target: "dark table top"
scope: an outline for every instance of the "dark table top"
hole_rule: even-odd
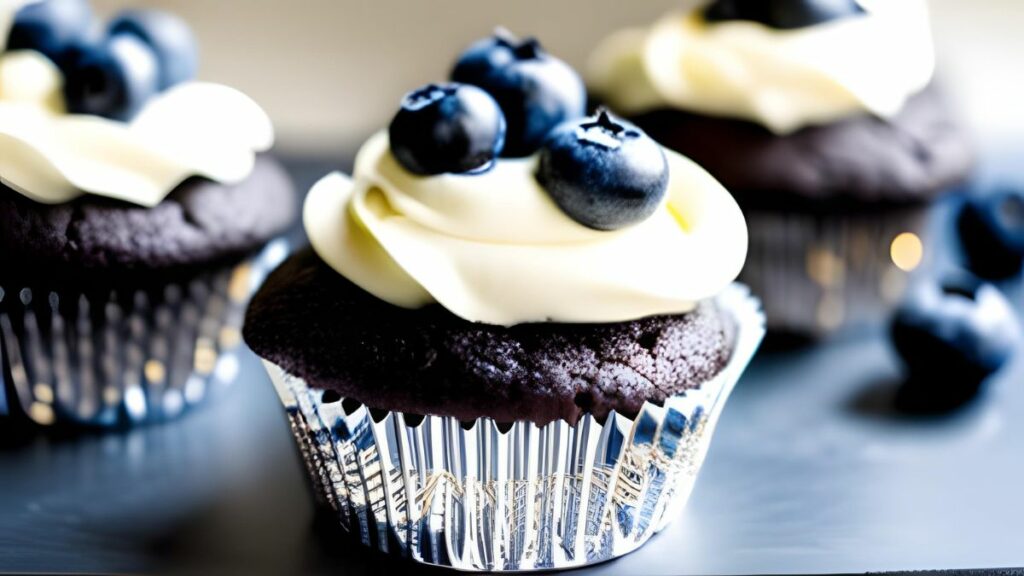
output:
[[[624,559],[577,573],[618,574],[848,573],[869,571],[1024,566],[1024,442],[1024,355],[990,383],[989,392],[975,403],[948,416],[910,417],[891,411],[891,399],[901,372],[880,330],[867,330],[812,348],[761,353],[730,399],[688,508],[673,525],[638,552]],[[257,360],[248,352],[241,356],[240,379],[218,402],[176,423],[114,435],[73,438],[34,437],[0,449],[0,572],[147,572],[184,569],[207,572],[372,574],[410,567],[358,548],[328,521],[315,517],[305,475],[276,395]],[[301,185],[324,171],[321,164],[295,164]]]

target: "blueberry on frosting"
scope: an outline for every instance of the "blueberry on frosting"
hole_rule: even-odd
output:
[[[108,35],[114,37],[121,35],[132,35],[143,41],[156,55],[160,70],[159,89],[165,90],[173,86],[192,79],[196,76],[198,67],[198,54],[197,43],[190,28],[186,22],[177,16],[160,10],[140,9],[123,11],[110,23]]]
[[[65,71],[65,98],[69,112],[96,115],[118,120],[127,121],[134,117],[147,101],[159,92],[159,67],[157,57],[148,45],[136,37],[128,35],[120,35],[108,39],[80,53]]]
[[[665,197],[669,176],[668,164],[661,147],[637,127],[612,116],[602,108],[595,117],[563,124],[549,136],[541,150],[536,178],[563,212],[579,223],[593,229],[608,231],[620,229],[643,221],[652,215]]]
[[[429,84],[406,95],[398,112],[389,126],[389,135],[392,154],[401,165],[414,174],[427,176],[448,173],[464,173],[488,168],[500,154],[505,143],[506,122],[501,110],[492,97],[477,87],[454,83],[444,84]]]
[[[122,121],[131,120],[154,95],[173,86],[195,78],[199,52],[189,26],[178,17],[158,10],[128,10],[118,15],[104,31],[97,22],[87,0],[43,0],[26,6],[15,14],[7,46],[11,50],[33,50],[46,56],[58,66],[64,77],[64,94],[68,112],[95,115]]]
[[[56,63],[60,63],[68,49],[85,42],[93,35],[95,22],[93,12],[87,0],[45,0],[29,4],[20,9],[15,15],[7,42],[7,50],[34,50],[41,53]]]
[[[861,14],[865,11],[856,0],[717,0],[705,9],[704,14],[707,21],[713,22],[733,20],[744,20],[758,22],[777,29],[795,29],[807,27],[842,18]]]
[[[499,104],[508,122],[508,133],[503,154],[507,157],[522,157],[530,155],[541,146],[549,132],[562,122],[582,117],[585,113],[586,91],[583,82],[576,72],[564,62],[548,54],[534,38],[519,40],[500,28],[493,36],[474,43],[460,57],[450,76],[453,81],[478,86],[491,94]]]

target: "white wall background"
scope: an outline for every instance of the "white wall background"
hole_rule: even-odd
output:
[[[123,6],[160,6],[178,13],[192,22],[203,46],[202,77],[236,86],[257,99],[269,111],[279,131],[279,147],[287,151],[332,154],[349,150],[388,121],[403,93],[425,82],[443,79],[460,49],[500,23],[517,33],[537,35],[549,50],[579,67],[602,36],[622,26],[649,23],[661,13],[685,4],[686,0],[109,0],[93,0],[100,12],[110,13]],[[976,130],[990,141],[1024,135],[1024,0],[931,0],[944,76]]]

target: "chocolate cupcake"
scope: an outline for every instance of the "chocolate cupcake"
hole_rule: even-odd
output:
[[[969,137],[952,116],[934,74],[934,57],[926,1],[718,0],[705,8],[669,15],[648,29],[622,30],[596,49],[590,65],[589,83],[599,99],[637,123],[662,144],[694,159],[722,181],[736,196],[747,217],[751,235],[751,252],[741,278],[763,297],[771,328],[819,336],[849,324],[878,321],[902,293],[908,275],[923,258],[926,208],[936,196],[951,189],[969,173],[973,158]]]
[[[321,505],[366,545],[416,561],[471,571],[518,571],[566,568],[609,560],[637,549],[674,517],[689,495],[722,407],[763,336],[763,315],[745,288],[733,284],[748,247],[743,215],[727,191],[696,164],[657,145],[639,129],[604,112],[584,119],[582,83],[569,68],[543,51],[535,40],[520,41],[502,33],[474,45],[462,56],[452,76],[463,83],[429,85],[407,95],[388,130],[372,137],[359,152],[352,178],[336,173],[323,178],[307,195],[303,221],[313,247],[295,254],[271,275],[249,305],[244,339],[264,360],[285,406]]]
[[[119,15],[100,33],[87,2],[76,0],[5,4],[0,11],[0,104],[0,338],[5,423],[113,428],[174,418],[208,398],[217,387],[232,381],[245,305],[263,275],[284,257],[280,243],[264,248],[290,226],[296,215],[294,188],[281,166],[267,154],[274,137],[268,117],[252,100],[228,87],[194,81],[196,48],[188,27],[176,17],[157,11],[130,11]]]

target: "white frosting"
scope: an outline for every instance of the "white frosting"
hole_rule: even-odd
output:
[[[868,13],[800,29],[780,30],[750,21],[705,22],[699,12],[669,15],[649,29],[626,30],[610,37],[595,52],[590,62],[588,78],[591,88],[621,113],[631,114],[666,106],[707,114],[752,120],[781,135],[809,125],[823,124],[864,112],[887,118],[899,112],[908,98],[928,85],[934,73],[935,59],[926,0],[859,0]]]
[[[64,102],[62,90],[62,80],[60,72],[48,58],[34,51],[20,51],[0,55],[0,106],[20,105],[26,107],[26,113],[32,113],[34,108],[41,108],[54,114],[64,113]]]
[[[271,148],[274,138],[272,124],[263,110],[243,93],[221,85],[196,82],[182,84],[153,98],[131,122],[126,123],[93,116],[64,114],[61,72],[45,57],[32,51],[0,52],[0,182],[39,203],[64,203],[86,193],[113,198],[148,207],[159,203],[186,178],[200,176],[224,183],[236,183],[250,175],[257,153]],[[0,0],[6,2],[0,9],[0,19],[10,17],[10,0]]]
[[[352,179],[337,173],[327,176],[310,191],[305,204],[304,223],[313,248],[326,263],[360,287],[393,304],[411,309],[436,302],[466,320],[501,325],[543,321],[574,322],[619,322],[652,315],[688,312],[697,302],[716,295],[738,276],[747,252],[747,233],[743,215],[729,193],[700,167],[681,156],[666,151],[671,173],[666,204],[642,224],[612,233],[590,230],[567,217],[534,179],[537,157],[498,161],[493,169],[483,174],[416,177],[399,166],[389,151],[387,135],[381,132],[361,149]]]

